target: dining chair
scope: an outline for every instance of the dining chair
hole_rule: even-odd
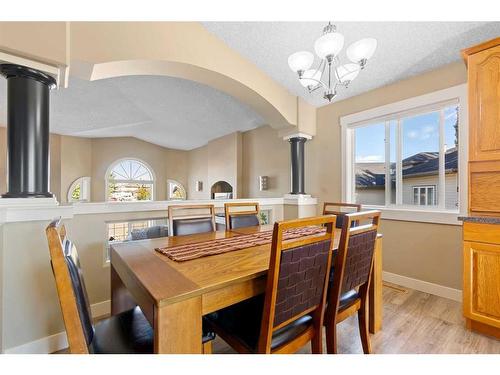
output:
[[[342,228],[345,217],[346,214],[352,212],[361,212],[362,208],[361,204],[350,203],[336,202],[324,202],[323,207],[323,215],[336,215],[337,217],[336,228]],[[350,210],[349,212],[341,211],[346,209]],[[356,225],[356,222],[353,222],[353,225]]]
[[[363,350],[365,354],[371,353],[371,347],[369,333],[368,297],[370,280],[373,267],[374,252],[380,218],[380,211],[365,211],[365,212],[346,214],[343,225],[338,250],[333,263],[333,278],[330,282],[328,301],[324,321],[326,331],[327,353],[337,353],[336,325],[357,312],[359,327]],[[358,222],[359,226],[352,226],[352,222]]]
[[[61,222],[59,218],[49,224],[46,230],[52,269],[55,278],[57,291],[68,341],[70,353],[83,354],[152,354],[154,334],[153,329],[139,307],[134,308],[100,321],[94,325],[92,319],[90,306],[77,249],[73,242],[67,237],[65,227]],[[205,332],[201,339],[204,347],[216,336],[211,332]]]
[[[174,205],[168,207],[169,236],[179,236],[200,233],[212,232],[216,230],[215,219],[215,210],[214,205],[210,204],[200,205]],[[176,216],[179,211],[182,211],[182,215]],[[186,212],[191,212],[191,214],[186,214]]]
[[[275,223],[272,239],[269,268],[265,293],[205,316],[205,324],[238,352],[243,353],[294,353],[310,341],[313,353],[322,353],[322,329],[329,270],[334,242],[335,216],[322,216],[313,218],[299,219]],[[285,240],[286,231],[290,229],[326,225],[326,231],[318,234],[289,240]]]
[[[259,202],[243,202],[239,203],[224,203],[226,229],[235,229],[245,227],[256,226],[260,225],[259,216]],[[250,208],[252,209],[245,209]],[[232,210],[237,209],[239,210]]]

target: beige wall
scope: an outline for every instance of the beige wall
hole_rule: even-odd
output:
[[[189,178],[188,189],[188,199],[210,199],[211,195],[211,186],[218,181],[227,181],[233,188],[233,198],[243,198],[242,159],[243,154],[242,147],[242,134],[239,132],[235,132],[211,141],[206,145],[192,150],[188,152],[188,174]],[[197,181],[203,181],[203,190],[199,192],[196,191],[196,185]]]
[[[243,156],[243,197],[251,198],[254,197],[280,197],[289,192],[290,186],[290,147],[288,142],[279,137],[277,131],[268,126],[264,126],[244,133],[242,138]],[[262,175],[269,177],[268,191],[260,191],[258,177]]]
[[[208,183],[208,144],[199,148],[189,151],[188,156],[189,181],[188,182],[188,196],[191,199],[210,199],[210,186]],[[202,187],[202,191],[197,192],[196,187],[197,181],[201,181],[203,185]]]
[[[49,163],[50,172],[49,191],[53,193],[60,202],[61,200],[61,136],[56,134],[50,134],[50,147],[49,151],[50,155],[50,165]]]
[[[50,63],[63,64],[67,63],[68,53],[66,41],[67,22],[0,22],[0,48],[4,51],[13,53],[27,58],[34,57],[36,60]]]
[[[61,198],[60,202],[67,202],[67,196],[69,188],[76,179],[80,177],[92,177],[92,168],[91,145],[92,139],[88,138],[65,136],[61,136]]]
[[[7,136],[6,127],[0,127],[0,194],[6,193],[7,189]]]
[[[339,120],[341,116],[354,113],[460,84],[466,82],[466,69],[461,61],[424,74],[405,80],[341,101],[319,108],[317,112],[317,135],[306,144],[306,169],[308,173],[308,192],[319,198],[320,203],[326,200],[341,201],[341,165]],[[390,272],[454,288],[461,289],[461,226],[454,226],[403,222],[384,220],[382,227],[384,238],[384,270]]]
[[[21,345],[62,332],[64,328],[53,275],[51,270],[49,252],[45,235],[46,220],[26,222],[6,223],[0,226],[0,306],[0,351]],[[110,300],[110,267],[104,260],[106,234],[106,221],[125,221],[133,219],[162,218],[162,211],[148,212],[140,212],[76,215],[71,219],[64,219],[68,234],[77,246],[90,303],[90,305]],[[283,205],[264,206],[263,208],[272,210],[274,220],[283,220]]]
[[[156,178],[155,197],[159,200],[167,200],[167,179],[177,180],[187,188],[188,178],[188,152],[169,149],[136,139],[127,137],[119,138],[88,138],[65,136],[50,134],[50,191],[55,194],[59,202],[66,203],[68,190],[74,180],[80,177],[91,176],[91,201],[104,201],[105,174],[108,167],[116,160],[127,157],[136,158],[144,161],[153,168]],[[6,127],[0,127],[0,194],[6,192],[6,172],[7,158]]]
[[[92,139],[91,149],[92,161],[92,194],[92,201],[101,201],[105,200],[105,178],[107,170],[112,163],[122,158],[136,158],[141,160],[148,164],[154,171],[156,180],[154,196],[158,200],[163,200],[167,199],[167,179],[173,179],[178,181],[185,185],[187,184],[187,168],[188,164],[187,153],[183,151],[172,150],[133,138],[127,137],[120,137],[116,138],[100,138]]]
[[[235,132],[209,142],[207,146],[208,170],[207,180],[208,182],[207,189],[209,193],[212,185],[219,181],[227,181],[233,188],[233,198],[239,198],[238,175],[241,175],[241,171],[238,170],[238,165],[241,165],[241,132]]]

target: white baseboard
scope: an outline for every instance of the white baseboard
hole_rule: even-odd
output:
[[[102,302],[101,302],[91,305],[91,313],[94,318],[99,317],[101,317],[105,315],[110,314],[111,310],[111,300],[107,300]]]
[[[49,336],[14,347],[3,350],[5,354],[47,354],[62,350],[68,347],[66,332],[65,331]],[[94,317],[99,317],[110,313],[111,309],[111,300],[100,302],[90,306],[92,315]]]
[[[46,337],[18,346],[4,350],[4,354],[47,354],[55,352],[63,349],[68,347],[67,337],[65,331]]]
[[[392,283],[405,287],[413,289],[445,298],[457,301],[462,303],[462,292],[461,290],[448,287],[404,276],[384,271],[382,276],[383,280]]]

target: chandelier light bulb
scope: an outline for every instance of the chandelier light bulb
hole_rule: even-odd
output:
[[[293,54],[289,56],[288,61],[289,66],[291,70],[297,73],[305,71],[309,69],[312,65],[314,60],[314,56],[311,52],[305,51],[301,51]]]
[[[316,40],[314,47],[316,53],[320,59],[324,59],[328,57],[333,57],[337,56],[342,49],[344,45],[344,37],[342,34],[335,32],[328,32],[323,35]]]
[[[337,78],[340,83],[344,83],[349,82],[355,79],[358,75],[361,69],[359,64],[351,63],[350,63],[343,65],[339,66],[336,70],[336,74]]]
[[[301,85],[305,87],[313,87],[318,85],[321,77],[321,73],[323,73],[319,70],[311,69],[305,71],[299,81],[300,81]]]
[[[369,59],[372,57],[377,47],[377,40],[374,38],[366,38],[356,41],[348,47],[346,51],[347,56],[352,62],[356,63],[360,63]]]

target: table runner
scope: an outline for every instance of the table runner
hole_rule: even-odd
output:
[[[270,230],[252,234],[240,234],[234,237],[206,241],[169,247],[159,248],[155,248],[156,251],[175,261],[181,262],[207,256],[214,255],[271,243],[272,239],[273,230]],[[307,227],[297,228],[284,231],[283,236],[284,241],[322,233],[326,230],[324,227],[312,226]]]

